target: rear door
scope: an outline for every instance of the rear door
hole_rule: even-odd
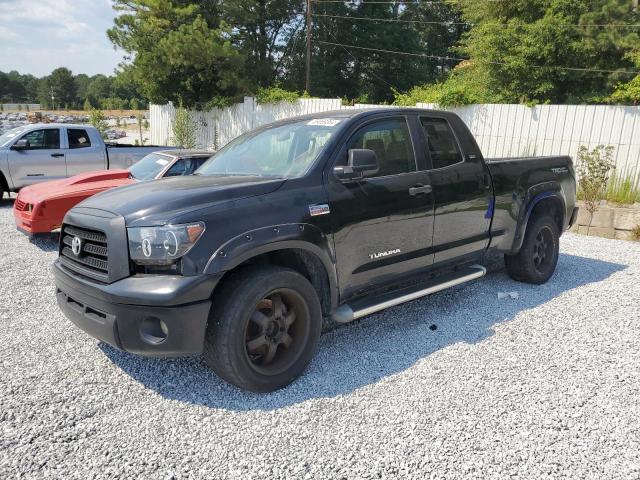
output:
[[[66,177],[65,151],[61,148],[60,128],[51,127],[31,131],[22,135],[14,140],[26,139],[28,143],[27,148],[22,150],[10,149],[8,156],[10,172],[16,189],[35,183]]]
[[[489,172],[480,155],[465,155],[450,123],[448,117],[432,116],[420,116],[427,161],[430,165],[429,173],[435,205],[435,218],[433,238],[433,246],[435,253],[434,264],[477,258],[488,245],[490,223],[492,212],[493,194]]]
[[[83,128],[65,128],[67,146],[66,155],[67,175],[71,176],[86,172],[105,169],[106,167],[105,154],[105,149],[102,143],[91,140],[88,130]]]
[[[337,262],[338,277],[342,299],[362,293],[369,288],[393,281],[415,270],[430,268],[433,259],[431,249],[433,222],[433,203],[429,193],[416,193],[415,188],[429,186],[428,173],[418,170],[415,151],[407,117],[403,115],[394,115],[369,121],[352,132],[336,159],[327,171],[327,189]],[[349,149],[368,148],[376,153],[381,170],[375,175],[356,181],[342,182],[333,175],[333,166],[346,164]]]

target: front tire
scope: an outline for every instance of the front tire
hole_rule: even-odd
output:
[[[313,287],[306,278],[292,269],[270,266],[244,269],[233,273],[214,296],[214,302],[208,322],[204,348],[204,359],[208,366],[221,378],[241,388],[256,392],[270,392],[288,385],[303,373],[316,351],[322,326],[322,317],[319,299]]]
[[[522,247],[516,255],[505,255],[505,263],[507,272],[512,279],[519,281],[534,284],[545,284],[553,274],[557,264],[559,253],[559,230],[557,224],[553,218],[547,215],[532,219],[527,227]]]

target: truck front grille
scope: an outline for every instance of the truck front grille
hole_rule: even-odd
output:
[[[107,238],[105,234],[101,232],[73,226],[69,225],[64,225],[61,233],[60,262],[63,266],[77,274],[96,280],[107,283],[109,279],[109,271]],[[74,238],[79,238],[80,248],[74,253],[73,248]]]

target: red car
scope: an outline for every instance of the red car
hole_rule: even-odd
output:
[[[154,151],[126,170],[109,170],[93,172],[78,175],[65,179],[45,182],[25,187],[20,190],[14,204],[13,211],[18,230],[30,236],[42,233],[49,233],[59,228],[67,211],[86,198],[106,190],[138,182],[173,176],[190,175],[212,156],[212,152],[187,150]]]

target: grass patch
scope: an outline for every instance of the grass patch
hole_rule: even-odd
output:
[[[610,202],[621,204],[632,204],[640,202],[640,188],[631,176],[620,177],[614,173],[611,178],[608,184],[605,196],[605,199]]]

